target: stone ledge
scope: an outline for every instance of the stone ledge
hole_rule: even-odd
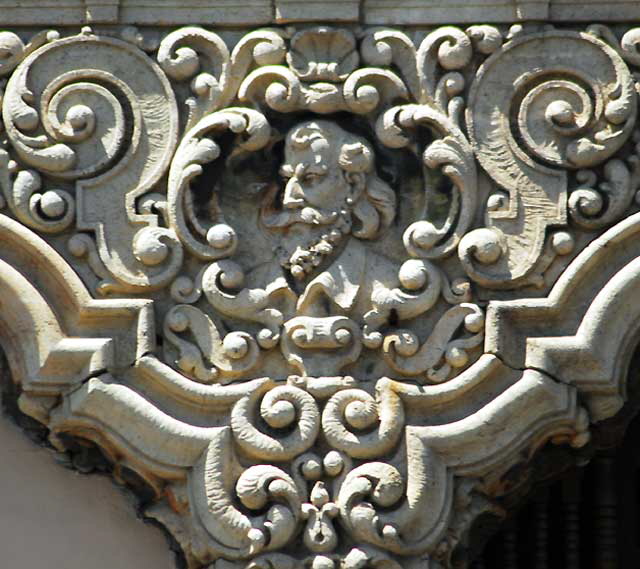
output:
[[[3,25],[83,25],[89,23],[114,23],[144,25],[175,25],[192,24],[224,26],[249,25],[263,25],[293,22],[315,21],[402,25],[435,25],[445,23],[510,23],[522,21],[543,21],[554,22],[595,20],[609,22],[631,21],[640,18],[640,3],[629,0],[615,0],[607,2],[591,0],[452,0],[444,5],[438,0],[358,0],[313,2],[298,0],[192,0],[182,3],[170,0],[12,0],[0,0]]]
[[[436,0],[365,0],[363,18],[367,23],[390,24],[396,25],[458,23],[472,23],[480,21],[488,23],[497,23],[533,20],[544,21],[549,19],[549,0],[531,0],[514,2],[509,0],[473,0],[469,1],[461,0],[455,0],[448,3],[446,7]]]

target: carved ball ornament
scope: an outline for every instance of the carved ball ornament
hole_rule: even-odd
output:
[[[176,537],[191,569],[433,569],[450,567],[474,520],[483,512],[497,512],[497,502],[508,490],[506,474],[547,443],[584,446],[592,423],[614,416],[625,402],[626,365],[636,345],[640,316],[640,219],[634,199],[640,182],[637,138],[637,29],[619,35],[601,25],[578,30],[515,26],[508,30],[485,25],[412,33],[386,28],[347,29],[327,26],[261,29],[244,34],[184,27],[151,42],[145,31],[84,29],[77,35],[47,31],[24,38],[7,31],[0,33],[2,92],[0,291],[1,340],[20,390],[19,408],[49,427],[51,443],[63,451],[69,435],[96,443],[119,471],[130,468],[154,490],[146,515],[157,519]]]

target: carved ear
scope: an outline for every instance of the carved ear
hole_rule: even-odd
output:
[[[376,235],[380,227],[380,216],[368,199],[356,201],[353,211],[354,218],[360,222],[360,227],[355,228],[352,234],[361,239],[373,239]]]
[[[351,172],[343,170],[343,176],[350,188],[350,193],[348,197],[352,199],[354,203],[357,202],[362,195],[366,186],[366,174],[359,172]]]

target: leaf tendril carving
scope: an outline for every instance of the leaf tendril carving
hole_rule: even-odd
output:
[[[420,30],[314,24],[247,31],[190,26],[172,31],[113,26],[74,34],[43,31],[30,37],[0,31],[3,138],[0,142],[0,286],[0,339],[10,346],[23,410],[51,428],[51,442],[62,451],[74,435],[97,444],[114,464],[115,473],[134,471],[154,490],[146,512],[170,528],[194,569],[385,569],[451,568],[474,520],[483,512],[499,513],[496,502],[510,490],[507,477],[547,443],[580,447],[588,442],[590,423],[613,417],[625,402],[624,368],[637,334],[639,257],[637,96],[638,30],[591,26],[585,30],[477,25]]]

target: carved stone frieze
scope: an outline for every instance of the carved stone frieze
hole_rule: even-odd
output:
[[[193,569],[445,569],[480,513],[498,513],[510,469],[523,465],[545,444],[584,446],[592,423],[614,416],[625,402],[626,365],[638,342],[640,279],[637,192],[640,182],[637,113],[640,30],[599,25],[557,29],[540,25],[445,27],[417,30],[317,25],[249,30],[84,28],[80,31],[0,32],[2,99],[0,254],[0,338],[21,391],[20,409],[49,427],[52,444],[63,450],[70,436],[94,442],[113,463],[115,474],[132,469],[155,493],[146,513],[169,528]]]

